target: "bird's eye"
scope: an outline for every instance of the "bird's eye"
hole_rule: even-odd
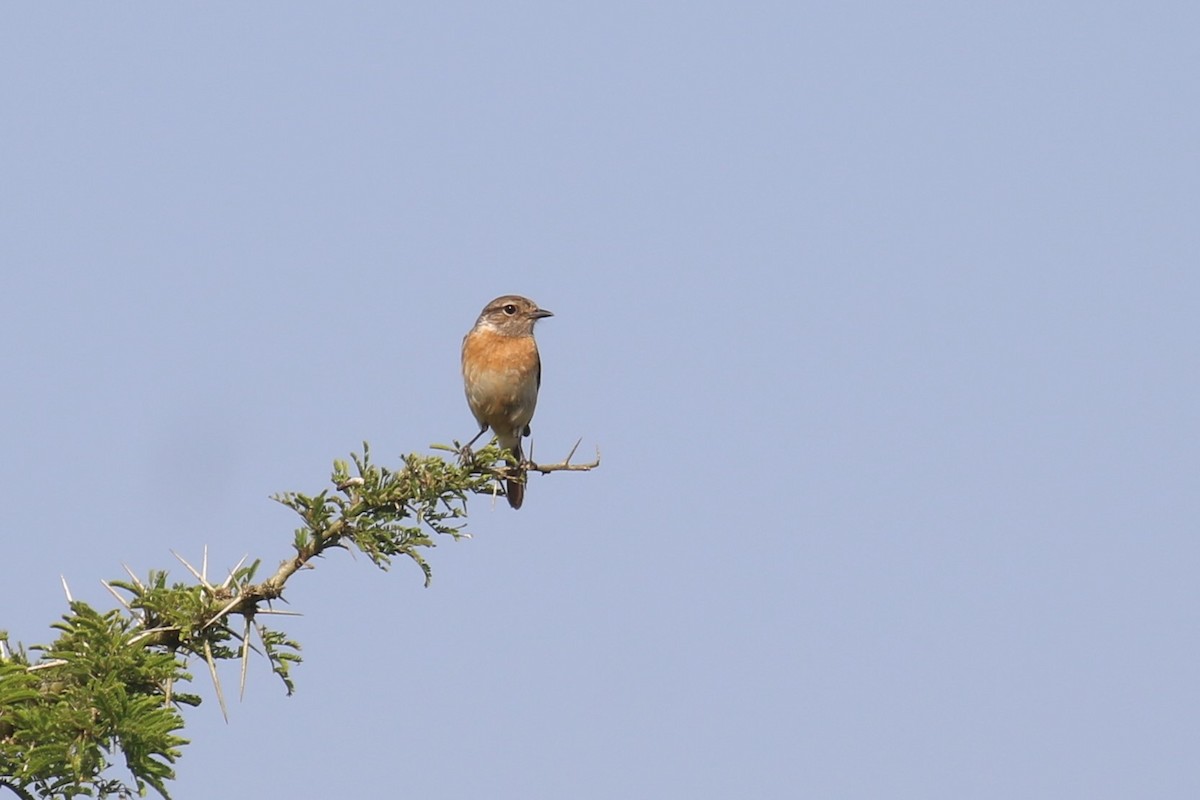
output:
[[[508,315],[514,315],[517,311],[517,307],[512,304],[508,304],[503,307],[504,313]]]

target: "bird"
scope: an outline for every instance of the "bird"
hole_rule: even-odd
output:
[[[462,347],[462,371],[466,397],[471,412],[480,427],[479,433],[463,448],[466,452],[490,427],[495,434],[500,447],[510,452],[519,471],[524,460],[521,439],[530,435],[530,424],[536,405],[541,382],[541,362],[533,332],[537,321],[554,315],[527,298],[517,295],[504,295],[494,299],[483,308],[471,330],[464,337]],[[523,474],[506,480],[506,497],[513,510],[522,507],[525,490]]]

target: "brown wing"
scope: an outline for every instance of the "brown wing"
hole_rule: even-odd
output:
[[[540,389],[542,369],[541,368],[540,355],[535,347],[534,356],[535,354],[535,368],[536,384],[539,391]],[[531,434],[531,428],[527,423],[522,432],[523,437],[529,437]],[[520,500],[518,498],[518,505],[513,507],[519,507]],[[520,487],[522,491],[523,495],[523,487]]]

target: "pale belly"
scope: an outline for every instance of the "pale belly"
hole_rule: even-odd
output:
[[[480,425],[487,425],[504,437],[515,434],[519,436],[521,430],[531,421],[537,402],[537,385],[535,376],[528,374],[522,375],[520,370],[471,370],[465,376],[467,399],[472,412]]]

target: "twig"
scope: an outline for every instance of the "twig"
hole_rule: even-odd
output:
[[[595,460],[587,463],[572,464],[571,459],[574,455],[581,441],[581,438],[575,444],[564,460],[557,463],[545,465],[527,462],[521,466],[527,470],[547,474],[558,471],[589,471],[598,467],[602,461],[599,448],[597,447]]]

